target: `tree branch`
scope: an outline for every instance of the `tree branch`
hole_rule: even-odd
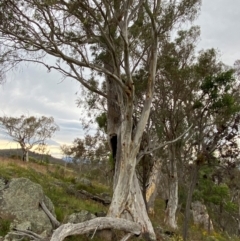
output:
[[[41,241],[48,240],[48,238],[46,239],[39,235],[31,231],[27,230],[21,230],[16,228],[12,229],[16,232],[10,232],[10,234],[23,236],[23,237],[25,236],[37,241]]]
[[[41,207],[46,214],[49,218],[54,228],[56,228],[60,226],[61,224],[53,215],[48,209],[43,201],[42,201],[39,203]]]
[[[152,152],[165,146],[173,143],[179,140],[180,139],[192,128],[193,124],[187,129],[187,130],[175,139],[170,141],[168,141],[164,143],[154,147],[150,149],[145,150],[140,152],[137,158],[137,162],[139,162],[144,155],[152,153]]]
[[[93,231],[97,228],[98,230],[107,229],[116,229],[131,233],[138,235],[142,234],[141,233],[141,226],[138,224],[134,222],[124,219],[118,218],[104,217],[100,217],[102,218],[97,218],[81,223],[76,224],[72,224],[70,223],[61,225],[58,229],[55,230],[50,241],[61,241],[68,236],[72,235],[76,235],[83,234],[88,232]]]

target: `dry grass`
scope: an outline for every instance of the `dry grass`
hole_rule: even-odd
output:
[[[58,169],[61,168],[65,171],[64,172],[65,177],[72,177],[76,176],[75,171],[66,167],[57,165],[55,164],[51,164],[45,165],[37,163],[31,162],[25,162],[19,159],[13,159],[2,157],[0,157],[0,166],[2,167],[12,165],[16,165],[22,168],[27,169],[31,168],[32,169],[39,173],[46,174],[50,172],[55,172],[57,168]]]

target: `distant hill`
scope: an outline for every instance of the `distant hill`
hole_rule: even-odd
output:
[[[62,165],[65,164],[65,161],[61,159],[50,156],[52,155],[41,154],[30,151],[29,152],[29,157],[36,158],[34,159],[41,160],[48,160],[48,162],[54,164],[58,164]],[[21,158],[22,154],[22,150],[18,148],[19,149],[0,149],[0,157],[6,157],[10,158],[20,156]]]

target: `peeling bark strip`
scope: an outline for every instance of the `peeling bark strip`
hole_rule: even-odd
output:
[[[58,229],[55,230],[50,241],[61,241],[68,236],[73,235],[77,235],[87,233],[91,231],[97,230],[108,229],[116,229],[124,231],[129,233],[133,233],[136,235],[140,235],[141,233],[141,226],[138,224],[134,222],[119,218],[102,217],[100,218],[96,218],[82,223],[74,224],[69,224],[71,223],[61,225]]]

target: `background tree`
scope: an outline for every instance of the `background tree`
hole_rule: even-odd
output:
[[[20,144],[22,151],[22,160],[29,162],[28,155],[28,151],[37,145],[46,145],[46,140],[51,138],[52,136],[59,128],[54,122],[53,117],[47,117],[43,116],[38,118],[33,116],[27,117],[23,115],[19,117],[9,117],[5,116],[0,118],[0,122],[1,126],[12,139]]]
[[[239,95],[239,83],[234,71],[221,63],[218,59],[216,51],[213,49],[201,52],[198,57],[198,62],[195,66],[195,78],[198,80],[193,91],[194,96],[192,108],[192,122],[194,123],[194,127],[192,135],[187,145],[190,149],[194,157],[189,184],[188,188],[188,194],[185,211],[184,230],[184,240],[187,240],[187,232],[190,208],[192,196],[197,180],[199,170],[208,163],[211,163],[215,160],[214,153],[235,139],[239,134],[238,130],[240,106]]]

